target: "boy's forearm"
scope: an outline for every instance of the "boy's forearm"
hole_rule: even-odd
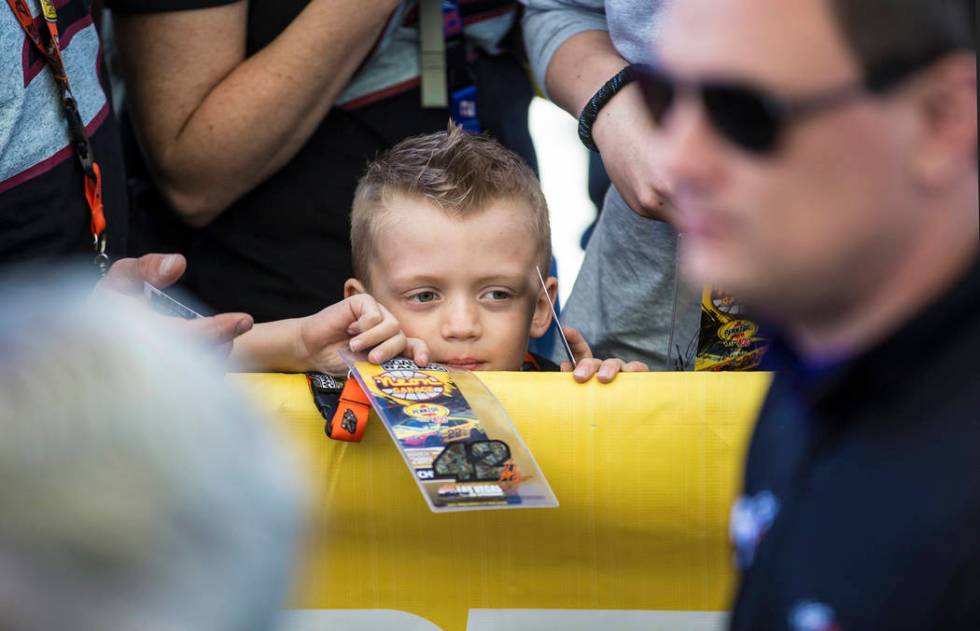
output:
[[[229,360],[236,369],[248,372],[305,372],[314,368],[310,363],[309,355],[303,347],[301,332],[301,319],[288,319],[256,324],[251,330],[235,340]]]

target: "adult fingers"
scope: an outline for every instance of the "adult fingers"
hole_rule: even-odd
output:
[[[138,258],[126,258],[120,259],[113,263],[98,286],[99,289],[109,289],[128,296],[142,296],[144,280],[159,288],[168,286],[176,281],[183,273],[186,268],[186,262],[183,256],[176,254],[148,254]]]
[[[173,284],[181,277],[186,269],[186,260],[181,254],[160,254],[152,253],[140,257],[137,261],[138,273],[141,281],[145,281],[157,288],[163,288]],[[141,282],[138,290],[142,291]]]
[[[251,329],[254,322],[250,315],[242,313],[223,313],[214,316],[189,320],[172,319],[175,326],[202,344],[213,347],[219,347],[231,343],[235,338]]]
[[[139,271],[139,260],[135,258],[124,258],[118,260],[111,265],[105,276],[98,285],[98,289],[108,289],[131,296],[137,292],[142,293],[142,282]]]

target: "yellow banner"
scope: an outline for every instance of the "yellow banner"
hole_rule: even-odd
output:
[[[559,508],[441,514],[431,513],[390,438],[373,414],[362,444],[329,441],[303,375],[235,375],[228,378],[239,385],[292,437],[316,487],[315,517],[302,553],[292,605],[297,609],[399,610],[422,617],[446,631],[465,629],[489,610],[656,610],[713,613],[727,608],[734,580],[727,534],[727,516],[741,478],[741,463],[752,424],[770,379],[766,373],[659,373],[619,375],[613,385],[575,384],[568,375],[553,373],[479,373],[513,419],[559,499]]]

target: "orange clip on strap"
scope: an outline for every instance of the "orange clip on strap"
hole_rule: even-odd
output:
[[[329,434],[332,439],[350,442],[357,442],[361,440],[367,424],[369,414],[371,409],[370,400],[353,377],[349,377],[341,393],[338,406],[330,422],[331,430]]]
[[[95,176],[86,175],[84,180],[85,186],[85,193],[91,214],[91,229],[93,236],[98,237],[102,234],[106,227],[102,195],[102,188],[101,171],[99,165],[93,162],[92,167]]]

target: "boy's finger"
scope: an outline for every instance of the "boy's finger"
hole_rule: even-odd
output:
[[[576,359],[580,361],[584,359],[589,359],[593,358],[591,350],[583,335],[575,328],[568,326],[562,326],[563,330],[572,352]]]
[[[383,320],[378,324],[366,330],[362,333],[353,338],[350,342],[351,349],[355,351],[370,349],[379,345],[390,339],[400,335],[404,338],[398,322],[392,317]]]
[[[416,338],[407,338],[406,341],[405,355],[412,359],[418,366],[423,367],[429,363],[429,351],[427,345],[423,340]]]
[[[371,350],[368,356],[369,361],[376,363],[380,363],[397,356],[401,354],[406,347],[406,336],[399,331],[395,336],[389,338],[381,343]]]
[[[561,372],[571,372],[574,367],[572,363],[568,361],[562,361],[559,368]]]
[[[632,361],[625,364],[622,371],[625,372],[649,372],[649,368],[647,364],[639,361]]]
[[[588,381],[597,370],[601,364],[600,360],[589,358],[580,360],[573,373],[574,378],[576,382],[581,383]]]
[[[598,371],[597,379],[601,383],[610,383],[625,365],[622,360],[614,358],[603,360]]]
[[[354,320],[348,328],[348,332],[353,334],[366,331],[375,326],[384,320],[383,307],[376,302],[373,297],[367,294],[357,294],[346,299],[349,305]]]
[[[364,294],[360,294],[357,296],[366,296],[369,302],[364,304],[365,312],[358,320],[350,325],[347,330],[348,335],[353,336],[364,334],[354,339],[360,340],[357,345],[362,349],[369,348],[379,343],[388,337],[395,335],[400,328],[399,323],[390,312],[370,297]]]

